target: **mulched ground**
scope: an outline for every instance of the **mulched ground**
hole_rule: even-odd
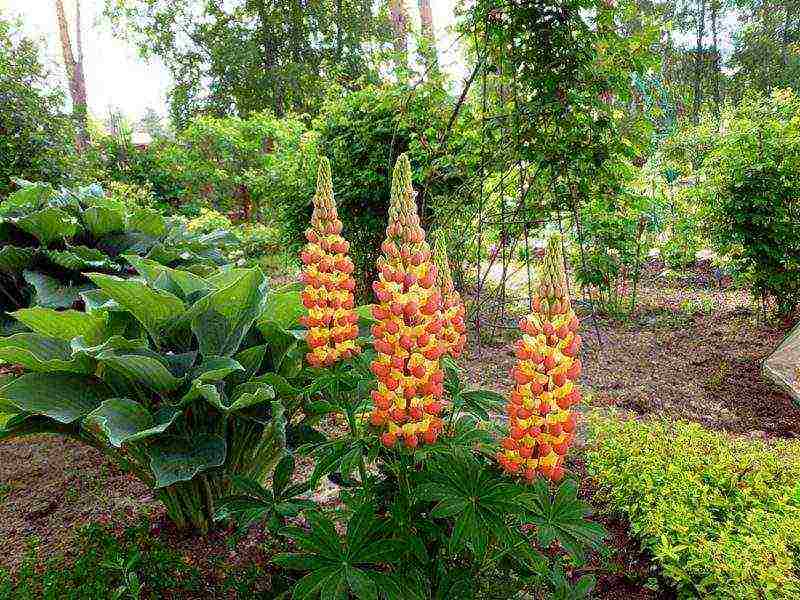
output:
[[[630,324],[620,324],[608,319],[598,319],[596,331],[590,319],[585,319],[582,384],[592,391],[587,400],[593,405],[614,405],[640,414],[657,413],[697,421],[707,426],[752,435],[794,437],[800,435],[800,412],[787,395],[761,378],[760,361],[775,348],[789,326],[764,325],[743,293],[719,287],[702,269],[686,276],[663,278],[656,267],[650,271],[640,292],[640,306]],[[144,513],[153,520],[153,534],[162,538],[213,579],[220,560],[265,563],[264,540],[250,536],[231,555],[219,534],[204,539],[184,536],[166,524],[162,508],[142,485],[113,466],[96,450],[46,435],[0,443],[0,568],[17,568],[31,540],[37,540],[40,555],[69,554],[74,528],[92,521],[112,522],[120,531]],[[656,570],[629,536],[626,524],[604,516],[594,517],[610,531],[606,551],[592,556],[583,571],[595,573],[599,583],[594,596],[604,600],[650,600],[674,598],[670,591],[659,590]],[[511,338],[478,347],[474,344],[464,363],[470,383],[506,392],[510,386],[508,372],[514,361]],[[320,494],[326,503],[336,503],[335,490],[325,489]],[[572,466],[580,473],[580,456],[575,456]],[[587,488],[582,493],[591,502],[592,490]]]

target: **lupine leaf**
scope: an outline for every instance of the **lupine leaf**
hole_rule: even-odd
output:
[[[358,569],[352,567],[347,569],[346,573],[347,581],[351,589],[359,600],[377,600],[378,596],[378,588],[374,581],[369,578],[365,573]]]

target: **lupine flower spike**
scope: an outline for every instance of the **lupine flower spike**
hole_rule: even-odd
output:
[[[460,295],[455,289],[444,242],[442,237],[438,236],[434,245],[434,257],[438,270],[437,282],[442,298],[442,307],[443,327],[441,338],[445,346],[447,354],[454,358],[458,358],[462,353],[466,342],[465,307]]]
[[[529,481],[540,475],[558,482],[564,475],[563,463],[565,455],[574,438],[576,415],[570,408],[582,398],[575,382],[581,371],[581,363],[578,354],[582,340],[578,334],[579,323],[571,306],[563,264],[560,235],[549,238],[537,292],[532,300],[531,314],[519,322],[523,335],[516,345],[517,365],[510,371],[516,385],[507,406],[510,435],[501,441],[502,449],[497,459],[507,472],[521,475]]]
[[[359,353],[360,348],[355,341],[358,335],[358,317],[354,310],[354,296],[355,282],[352,276],[354,266],[348,255],[349,243],[341,236],[342,224],[338,217],[333,195],[330,164],[327,158],[322,157],[319,164],[316,194],[313,199],[314,207],[311,220],[311,227],[305,232],[308,243],[300,254],[303,265],[301,280],[305,285],[302,295],[303,304],[308,310],[308,316],[301,317],[301,323],[308,328],[307,343],[310,349],[305,359],[312,366],[328,366]]]
[[[370,367],[379,381],[378,389],[372,393],[375,408],[370,417],[371,424],[383,429],[382,442],[391,448],[399,441],[412,448],[421,443],[434,443],[442,427],[442,400],[444,376],[439,360],[446,350],[440,338],[443,326],[440,308],[441,300],[436,284],[437,270],[431,259],[431,253],[420,224],[411,181],[411,167],[406,155],[400,155],[394,169],[387,237],[381,248],[383,253],[377,264],[379,275],[373,286],[377,302],[373,307],[373,315],[378,322],[372,329],[377,356]]]

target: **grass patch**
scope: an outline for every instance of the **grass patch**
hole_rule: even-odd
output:
[[[590,438],[596,440],[587,453],[587,469],[599,488],[598,499],[606,503],[610,511],[628,519],[632,533],[660,566],[663,577],[676,587],[680,597],[789,599],[800,597],[800,575],[796,568],[800,555],[800,443],[784,441],[768,442],[733,437],[724,433],[708,431],[697,424],[659,420],[621,422],[616,417],[590,415]]]

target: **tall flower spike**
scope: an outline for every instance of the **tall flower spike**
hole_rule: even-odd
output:
[[[416,447],[420,442],[434,443],[442,427],[441,413],[444,375],[439,361],[446,349],[439,337],[442,330],[441,297],[436,285],[437,269],[431,261],[431,253],[420,224],[411,181],[411,166],[405,153],[398,158],[394,170],[387,236],[381,247],[383,253],[377,264],[379,275],[373,286],[377,302],[373,307],[373,315],[378,322],[373,328],[376,357],[370,367],[380,383],[372,395],[375,407],[370,418],[372,425],[383,429],[382,442],[391,447],[400,439],[409,447]]]
[[[441,338],[449,355],[454,358],[458,358],[462,353],[466,342],[465,309],[461,296],[455,289],[444,242],[442,236],[438,236],[434,245],[434,257],[438,270],[437,284],[440,290],[442,298],[443,329],[441,334]]]
[[[554,235],[549,239],[543,263],[537,292],[532,300],[531,314],[519,322],[523,335],[516,345],[517,365],[510,371],[516,385],[507,405],[509,436],[502,440],[498,461],[508,472],[521,475],[532,481],[538,474],[558,482],[564,475],[563,460],[574,438],[576,415],[570,408],[582,398],[575,382],[581,371],[581,362],[577,357],[580,347],[579,323],[571,306],[563,264],[560,236]]]
[[[358,335],[358,317],[354,310],[354,296],[355,282],[352,276],[354,266],[348,255],[349,243],[341,236],[342,224],[338,217],[333,195],[330,163],[324,156],[319,163],[316,194],[313,199],[314,207],[311,220],[311,227],[305,232],[308,243],[300,254],[304,266],[300,279],[305,285],[302,295],[303,304],[308,310],[308,316],[301,317],[301,323],[309,329],[307,340],[310,351],[305,358],[311,366],[330,366],[339,360],[348,358],[360,352],[360,348],[355,341]]]

